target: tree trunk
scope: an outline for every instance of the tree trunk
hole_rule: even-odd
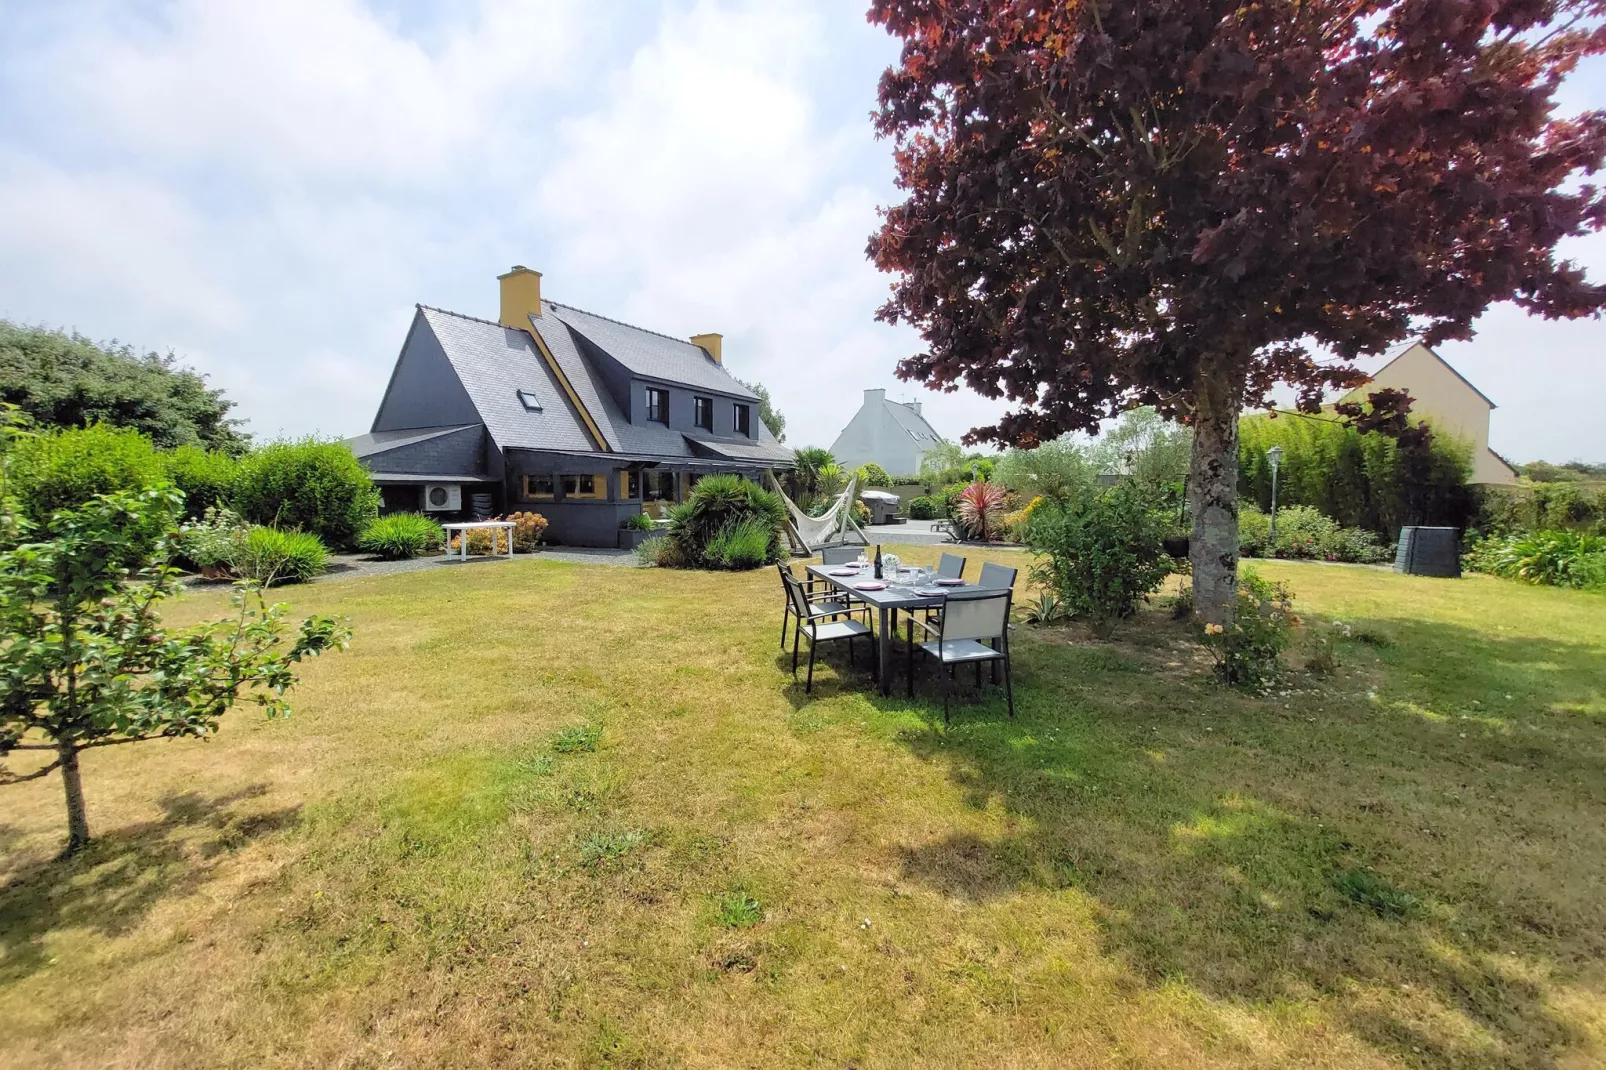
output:
[[[81,782],[78,751],[71,743],[62,743],[59,749],[60,766],[66,798],[69,834],[68,844],[64,853],[70,855],[87,845],[90,837]]]
[[[1193,531],[1190,545],[1195,613],[1203,622],[1226,625],[1230,620],[1235,595],[1238,554],[1237,480],[1238,476],[1238,421],[1242,385],[1228,360],[1208,362],[1201,372],[1193,416],[1193,440],[1188,491],[1193,518]]]

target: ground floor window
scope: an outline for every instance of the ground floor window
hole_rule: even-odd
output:
[[[524,497],[532,499],[550,499],[555,497],[556,477],[549,475],[526,475],[523,480],[524,484]]]
[[[593,474],[573,474],[560,476],[565,498],[606,498],[606,481],[604,477]]]
[[[641,495],[641,472],[633,470],[627,470],[619,472],[619,490],[621,498],[627,500],[638,500]]]
[[[644,498],[648,501],[676,501],[676,488],[677,472],[661,470],[653,470],[642,473],[643,478]]]

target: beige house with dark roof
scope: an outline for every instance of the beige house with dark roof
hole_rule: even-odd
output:
[[[1369,375],[1371,380],[1338,400],[1362,401],[1369,394],[1382,389],[1396,389],[1408,393],[1413,400],[1412,413],[1427,419],[1432,425],[1465,439],[1472,447],[1472,483],[1488,485],[1516,485],[1519,473],[1489,447],[1490,416],[1496,405],[1432,349],[1416,341],[1382,358],[1374,359],[1375,368],[1368,368],[1365,360],[1356,364]]]

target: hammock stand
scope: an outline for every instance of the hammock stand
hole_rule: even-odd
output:
[[[870,541],[851,513],[857,482],[857,474],[851,476],[847,487],[820,517],[809,517],[788,496],[772,472],[770,478],[774,490],[781,495],[789,514],[786,526],[788,538],[793,552],[799,556],[813,556],[822,546],[846,544],[869,545]]]

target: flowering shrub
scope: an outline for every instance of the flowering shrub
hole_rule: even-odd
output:
[[[549,522],[542,514],[531,512],[513,512],[502,519],[514,522],[513,541],[515,551],[521,553],[534,552],[539,545]]]
[[[1290,646],[1293,630],[1301,621],[1292,611],[1291,594],[1283,584],[1264,580],[1252,569],[1245,569],[1240,575],[1233,616],[1229,625],[1205,624],[1203,640],[1215,659],[1217,675],[1228,685],[1247,691],[1261,691],[1281,674],[1281,654]]]
[[[1023,540],[1026,526],[1034,511],[1046,500],[1041,494],[1032,498],[1025,507],[1008,514],[1004,518],[1004,526],[1008,533],[1018,540]]]

